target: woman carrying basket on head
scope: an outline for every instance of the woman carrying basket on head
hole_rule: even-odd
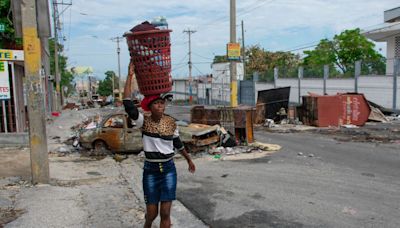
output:
[[[155,95],[147,96],[142,100],[141,105],[142,109],[151,113],[150,115],[144,115],[138,111],[130,97],[131,93],[131,85],[134,72],[134,67],[132,61],[129,66],[129,73],[124,90],[124,98],[123,103],[126,111],[131,119],[136,122],[136,126],[141,127],[145,159],[143,171],[143,185],[144,197],[146,205],[145,228],[151,227],[153,221],[158,215],[158,211],[160,208],[160,215],[161,219],[160,226],[162,228],[171,226],[170,211],[171,211],[172,201],[176,199],[176,191],[177,177],[176,170],[173,159],[175,153],[174,149],[178,150],[183,155],[187,162],[189,167],[188,169],[191,173],[195,173],[195,166],[183,145],[179,137],[179,133],[174,118],[164,114],[166,102],[172,95]]]

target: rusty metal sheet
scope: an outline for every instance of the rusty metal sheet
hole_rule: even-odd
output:
[[[212,132],[216,132],[218,131],[220,127],[217,125],[212,126],[208,125],[200,124],[190,124],[187,126],[179,126],[179,129],[180,133],[190,134],[190,136],[201,136]]]
[[[220,124],[220,112],[218,108],[214,107],[194,106],[191,110],[191,122],[194,123],[210,125]]]
[[[263,124],[265,120],[265,103],[259,103],[257,104],[256,105],[256,109],[255,114],[253,118],[255,124]]]
[[[321,127],[338,126],[349,124],[360,126],[364,125],[367,120],[371,110],[363,94],[339,94],[332,96],[318,96],[316,95],[303,97],[303,109],[302,113],[303,117],[302,119],[305,124]]]
[[[282,108],[288,109],[290,91],[290,87],[284,87],[280,88],[276,88],[267,90],[258,91],[257,104],[262,103],[264,103],[266,107],[265,108],[266,112],[265,113],[265,118],[273,119],[275,120],[279,118],[276,113]]]

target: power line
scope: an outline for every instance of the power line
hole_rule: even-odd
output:
[[[258,9],[262,6],[268,3],[271,3],[276,0],[269,0],[271,1],[267,1],[263,2],[260,4],[250,9],[245,11],[246,12],[238,13],[237,16],[242,16],[251,12]]]
[[[187,65],[182,65],[182,66],[174,68],[174,69],[171,70],[174,71],[175,71],[182,68],[186,66]]]
[[[229,16],[224,16],[222,17],[221,17],[206,23],[201,25],[196,28],[198,29],[204,27],[210,26],[214,26],[223,23],[227,23],[229,20]],[[252,8],[242,11],[242,12],[237,14],[237,16],[242,16],[248,13],[258,9],[262,6],[268,3],[269,4],[276,0],[264,1],[263,3],[262,0],[259,0],[254,3],[255,4],[257,4],[257,2],[261,2],[261,3],[257,5],[252,7],[250,6],[248,6]]]
[[[212,58],[206,57],[203,56],[193,52],[193,54],[204,59],[211,60],[212,60]]]
[[[174,65],[178,65],[182,64],[185,59],[188,55],[188,52],[179,62],[178,64],[174,64]],[[184,64],[186,64],[185,62]]]
[[[193,66],[200,74],[201,75],[206,75],[204,74],[203,74],[194,64]]]

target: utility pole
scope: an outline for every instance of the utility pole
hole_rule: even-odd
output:
[[[243,78],[247,77],[246,76],[245,61],[245,40],[244,36],[245,38],[244,33],[244,23],[242,19],[241,23],[242,35],[242,55],[243,71]],[[244,78],[243,80],[245,80]]]
[[[49,166],[47,144],[45,114],[45,106],[43,96],[43,90],[41,80],[41,46],[38,36],[36,10],[36,0],[22,0],[21,3],[22,27],[24,54],[25,63],[24,68],[25,72],[28,104],[29,130],[30,152],[31,163],[32,181],[33,184],[42,183],[46,184],[49,183]]]
[[[55,0],[53,3],[53,16],[54,36],[54,56],[55,70],[54,74],[56,82],[56,99],[55,103],[56,111],[60,111],[61,109],[61,103],[60,84],[59,66],[58,53],[58,10],[57,3]]]
[[[61,79],[59,70],[58,47],[58,30],[60,29],[59,24],[59,16],[68,8],[65,8],[63,12],[59,13],[58,10],[58,5],[67,5],[68,7],[72,5],[72,3],[67,3],[54,1],[53,4],[53,16],[54,36],[54,52],[55,70],[54,75],[55,73],[56,87],[56,111],[61,111],[61,107],[63,103],[63,99],[61,95],[60,88],[60,83]]]
[[[119,44],[121,40],[122,42],[123,37],[113,37],[115,38],[111,38],[111,40],[117,42],[117,49],[118,65],[118,74],[119,80],[118,82],[119,86],[118,91],[119,89],[119,98],[122,102],[121,82],[120,59],[120,48]],[[114,90],[114,86],[115,88],[114,83],[114,77],[113,80],[113,92]],[[114,96],[114,91],[113,93],[113,98]]]
[[[237,94],[238,90],[237,85],[237,70],[236,63],[235,61],[231,61],[230,65],[231,83],[230,87],[231,97],[231,107],[235,107],[238,105]],[[236,43],[236,0],[230,0],[230,43]]]
[[[197,31],[188,29],[186,30],[183,31],[183,32],[188,34],[189,41],[188,43],[189,53],[188,51],[189,59],[188,63],[189,71],[189,91],[190,95],[189,99],[189,103],[192,104],[192,98],[193,100],[192,93],[192,80],[193,82],[192,75],[192,69],[191,52],[191,34],[195,33]],[[198,94],[198,91],[197,92]]]

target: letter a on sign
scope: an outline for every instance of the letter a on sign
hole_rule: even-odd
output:
[[[9,99],[10,99],[10,90],[9,77],[8,66],[8,62],[6,61],[0,61],[0,100]]]

